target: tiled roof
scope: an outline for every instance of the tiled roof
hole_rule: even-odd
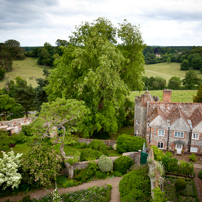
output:
[[[193,128],[199,124],[202,120],[202,113],[200,108],[197,108],[197,110],[196,108],[190,117],[191,122],[192,120],[192,126]]]

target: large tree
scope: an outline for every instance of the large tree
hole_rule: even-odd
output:
[[[96,131],[100,133],[105,132],[109,133],[118,131],[118,125],[119,110],[124,104],[130,89],[141,89],[143,85],[141,78],[141,76],[144,71],[143,65],[144,63],[142,51],[144,47],[140,32],[137,27],[132,25],[126,21],[122,24],[120,24],[118,29],[115,28],[110,21],[104,18],[99,18],[93,23],[86,23],[76,27],[76,30],[70,38],[69,45],[66,47],[62,46],[63,55],[55,60],[55,68],[49,77],[49,84],[46,89],[48,95],[49,101],[53,101],[60,97],[71,98],[85,101],[86,106],[91,110],[91,122],[86,123],[86,133]],[[118,35],[122,43],[117,46],[116,35]]]
[[[197,93],[197,95],[193,97],[193,102],[196,103],[202,103],[202,85],[201,85],[198,90]]]
[[[85,116],[88,112],[88,109],[85,107],[84,102],[71,99],[66,100],[65,98],[57,98],[56,100],[51,103],[43,103],[42,108],[39,115],[37,119],[32,123],[33,125],[32,129],[33,129],[35,136],[41,137],[43,138],[48,137],[52,130],[54,126],[58,128],[62,128],[62,136],[60,139],[61,143],[60,150],[61,156],[68,171],[70,179],[71,177],[72,179],[74,174],[73,171],[73,166],[68,163],[67,160],[66,155],[64,151],[64,145],[67,138],[66,137],[70,136],[72,131],[76,131],[82,124],[85,118]]]
[[[196,72],[193,70],[189,70],[188,72],[187,70],[185,77],[182,81],[184,86],[185,86],[186,89],[193,89],[197,86],[200,85],[201,80],[198,78]]]

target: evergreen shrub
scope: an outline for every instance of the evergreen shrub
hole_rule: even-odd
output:
[[[89,148],[100,151],[105,155],[107,155],[107,147],[103,141],[94,139],[93,141],[89,143],[88,148]]]
[[[114,164],[114,171],[118,171],[122,173],[123,174],[125,174],[130,167],[135,163],[133,161],[130,157],[126,156],[120,156],[119,158],[115,159]]]
[[[198,176],[201,180],[202,178],[202,170],[198,173]]]
[[[178,178],[175,184],[176,191],[178,192],[182,191],[186,189],[186,181],[184,179],[180,178]]]
[[[113,174],[113,175],[117,177],[121,177],[122,175],[122,173],[118,171],[114,171]]]
[[[193,153],[189,156],[190,160],[191,161],[196,162],[196,155]]]
[[[120,182],[119,183],[119,187],[120,197],[122,202],[137,201],[141,202],[146,201],[150,201],[151,199],[151,184],[150,179],[148,176],[148,165],[144,165],[146,166],[140,166],[123,176]]]
[[[113,164],[112,160],[108,157],[104,155],[100,156],[98,163],[98,165],[99,169],[103,172],[109,172],[113,170]]]
[[[103,153],[99,151],[88,148],[84,149],[83,149],[80,155],[80,161],[86,161],[99,159],[100,156],[104,154]]]
[[[145,139],[144,139],[140,137],[134,136],[123,134],[119,136],[118,137],[116,143],[117,144],[116,149],[119,153],[131,152],[135,151],[142,150],[144,142],[145,142]]]
[[[161,161],[164,155],[165,155],[161,149],[160,148],[159,150],[157,146],[153,146],[152,144],[151,148],[152,148],[154,153],[154,157],[156,161]]]
[[[100,171],[96,171],[95,175],[96,175],[97,178],[101,179],[105,179],[107,177],[107,173],[104,173]]]

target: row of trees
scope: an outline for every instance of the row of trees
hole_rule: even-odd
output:
[[[196,89],[200,86],[202,82],[200,78],[198,78],[196,73],[194,70],[190,70],[186,72],[185,78],[181,80],[180,77],[175,77],[175,76],[170,78],[167,85],[166,86],[166,81],[164,78],[160,77],[153,77],[147,78],[149,77],[143,77],[143,81],[145,85],[144,88],[144,89],[153,90],[162,90],[166,88],[168,88],[173,90],[177,90],[184,89],[182,90],[189,89]]]

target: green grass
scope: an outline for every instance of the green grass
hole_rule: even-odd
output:
[[[37,85],[36,78],[43,78],[43,67],[39,66],[37,63],[37,58],[32,58],[28,57],[23,60],[19,60],[13,61],[13,69],[11,72],[7,72],[6,75],[7,78],[11,80],[13,80],[18,76],[19,76],[27,81],[27,83],[33,85],[31,86],[36,87]],[[0,82],[0,89],[2,89],[4,87],[6,80]]]
[[[192,104],[193,100],[193,96],[197,94],[197,90],[172,90],[172,94],[171,101],[174,102],[191,102]],[[152,96],[159,96],[160,101],[164,100],[163,99],[163,90],[158,90],[154,91],[149,91]],[[135,96],[137,96],[141,95],[146,91],[140,91],[142,92],[136,91],[132,91],[129,97],[131,101],[135,101]]]
[[[168,81],[171,77],[176,76],[181,78],[182,80],[185,77],[186,71],[181,71],[180,68],[180,64],[182,63],[160,63],[156,64],[146,65],[144,66],[145,70],[145,76],[150,77],[154,77],[159,76],[165,78],[168,84]],[[202,75],[198,69],[196,72],[198,77],[202,78]]]
[[[134,126],[129,126],[131,127],[126,127],[120,128],[118,132],[115,134],[111,134],[110,137],[111,140],[117,140],[117,137],[120,135],[124,134],[128,134],[129,135],[134,134]]]

